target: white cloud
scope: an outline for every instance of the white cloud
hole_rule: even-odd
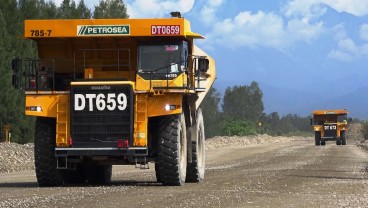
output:
[[[260,12],[253,14],[249,12],[241,12],[233,19],[226,19],[220,22],[215,23],[213,27],[213,31],[206,35],[207,39],[205,42],[209,42],[213,45],[221,45],[227,47],[235,48],[242,47],[255,47],[259,46],[272,47],[279,47],[283,44],[281,40],[284,35],[283,24],[282,19],[276,15],[271,13],[267,14]]]
[[[365,41],[368,41],[368,24],[362,24],[360,28],[360,38]]]
[[[127,7],[127,11],[131,19],[132,18],[154,18],[168,16],[170,12],[175,11],[179,11],[183,14],[189,12],[192,8],[194,4],[195,0],[125,0],[124,2]],[[85,3],[89,8],[94,9],[94,6],[99,4],[99,0],[84,0]],[[53,0],[58,7],[61,4],[63,0]],[[73,0],[78,4],[80,0]],[[213,2],[219,1],[223,1],[221,0],[216,0]]]
[[[308,42],[316,39],[322,34],[325,29],[323,23],[323,22],[310,23],[310,22],[307,18],[304,18],[300,19],[291,19],[288,23],[287,27],[288,37],[289,41],[293,40],[294,41],[304,41]]]
[[[320,3],[321,0],[294,0],[294,1],[287,2],[289,3],[283,8],[284,14],[285,16],[289,18],[303,18],[312,19],[317,18],[325,14],[327,9],[323,7]]]
[[[356,16],[364,16],[368,15],[368,0],[321,0],[321,3],[323,3],[329,6],[339,12],[344,12],[349,13]]]
[[[127,11],[130,17],[133,18],[146,18],[163,17],[173,11],[179,11],[183,14],[189,12],[192,8],[194,4],[195,0],[130,0],[126,1]]]
[[[209,1],[206,1],[206,2],[203,7],[200,11],[199,15],[200,17],[200,21],[206,25],[210,25],[216,22],[217,20],[216,14],[218,9],[225,1],[226,0],[213,0]]]
[[[94,6],[99,4],[99,1],[101,0],[84,0],[84,2],[90,9],[94,9]],[[59,5],[64,1],[62,0],[53,0],[53,1],[57,6],[61,6]],[[74,0],[77,5],[79,5],[77,4],[81,1],[79,0]]]
[[[368,0],[293,0],[288,3],[284,9],[285,11],[285,15],[289,17],[292,16],[299,16],[299,15],[310,18],[313,17],[317,17],[323,15],[326,11],[325,6],[328,6],[335,10],[339,12],[345,12],[357,16],[364,16],[368,15]]]
[[[265,13],[261,11],[254,13],[247,11],[245,11],[240,13],[232,19],[229,18],[214,24],[212,31],[205,35],[207,39],[203,45],[221,45],[232,48],[247,47],[253,48],[254,47],[270,47],[279,50],[283,50],[299,41],[306,42],[311,41],[319,37],[324,30],[323,22],[310,23],[310,21],[306,18],[299,19],[295,18],[285,22],[282,16],[271,13]]]
[[[209,19],[203,20],[204,12],[200,17],[202,22],[206,21],[212,25],[212,30],[206,36],[207,39],[203,45],[205,47],[212,48],[216,45],[221,45],[232,48],[247,47],[269,47],[283,51],[299,42],[311,42],[318,39],[323,34],[333,34],[336,40],[336,48],[329,53],[328,57],[345,61],[350,61],[354,59],[360,58],[368,55],[368,43],[359,45],[353,39],[349,38],[346,31],[341,25],[335,28],[326,28],[324,23],[321,19],[327,12],[327,6],[340,12],[346,12],[358,16],[368,15],[368,0],[293,0],[287,2],[281,10],[280,14],[262,12],[252,13],[248,11],[239,12],[235,17],[221,20],[216,19],[216,17],[209,15]],[[360,36],[363,41],[368,41],[368,23],[362,25],[360,29]],[[216,14],[219,5],[224,4],[223,0],[217,0],[218,4],[209,5],[210,3],[205,4],[212,10],[206,10],[208,14]],[[332,30],[333,33],[328,32]]]
[[[346,62],[352,61],[353,59],[353,57],[349,54],[342,51],[336,50],[332,50],[328,55],[327,57],[338,60]]]
[[[346,30],[342,24],[338,25],[333,28],[333,32],[335,32],[335,39],[337,43],[336,49],[331,50],[329,54],[328,55],[329,58],[336,59],[342,61],[351,61],[359,59],[368,57],[368,44],[367,42],[362,44],[363,45],[359,45],[353,40],[348,36]],[[362,40],[367,41],[368,41],[368,38],[362,34],[365,30],[366,33],[368,29],[368,24],[363,24],[360,31]]]

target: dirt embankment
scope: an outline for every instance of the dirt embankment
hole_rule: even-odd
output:
[[[34,157],[33,148],[34,148],[33,144],[24,144],[24,145],[13,143],[8,143],[2,142],[4,143],[0,143],[0,173],[19,172],[17,171],[33,170],[34,168]]]

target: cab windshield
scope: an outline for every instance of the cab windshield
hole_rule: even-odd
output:
[[[164,77],[168,78],[172,77],[176,77],[178,73],[181,73],[187,66],[187,45],[185,41],[176,43],[153,44],[143,44],[139,46],[139,53],[138,74],[150,74],[153,79],[152,74],[154,73],[157,79],[157,75],[162,75],[161,78]]]

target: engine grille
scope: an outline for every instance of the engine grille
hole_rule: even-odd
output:
[[[337,135],[337,125],[335,124],[325,124],[324,127],[324,136],[327,137],[336,137]]]
[[[71,125],[72,147],[117,147],[117,140],[129,140],[129,144],[132,144],[133,120],[133,91],[131,85],[115,85],[111,86],[72,86],[71,91]]]

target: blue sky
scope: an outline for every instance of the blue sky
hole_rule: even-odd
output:
[[[216,60],[218,75],[215,87],[223,88],[228,85],[241,84],[248,84],[254,80],[266,86],[282,88],[314,93],[323,87],[321,94],[329,92],[333,95],[341,93],[348,93],[368,85],[368,0],[227,0],[125,0],[130,18],[169,17],[169,12],[177,10],[181,11],[183,16],[191,21],[193,31],[203,34],[207,39],[196,43]],[[100,0],[85,0],[86,4],[92,8]],[[340,83],[348,83],[349,89],[339,89]],[[62,2],[58,0],[54,2]]]

